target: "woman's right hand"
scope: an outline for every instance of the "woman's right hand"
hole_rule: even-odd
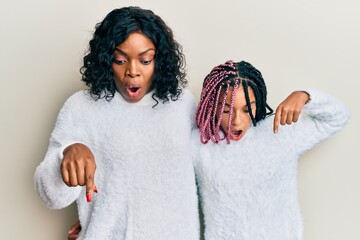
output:
[[[70,187],[79,186],[86,186],[86,197],[88,202],[90,202],[92,197],[93,192],[98,192],[94,183],[94,178],[96,166],[95,159],[93,154],[89,148],[85,145],[80,143],[76,143],[67,147],[63,152],[64,156],[61,165],[61,172],[63,180],[66,185]]]
[[[286,124],[289,125],[297,122],[301,113],[303,106],[310,101],[310,94],[304,91],[296,91],[292,93],[284,100],[284,101],[280,103],[276,110],[274,120],[274,125],[273,129],[274,133],[277,133],[278,131],[279,124],[284,125]]]

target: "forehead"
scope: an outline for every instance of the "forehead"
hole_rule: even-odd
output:
[[[246,102],[246,98],[244,88],[241,84],[236,91],[234,99],[234,107],[242,107],[247,105]],[[230,104],[233,96],[234,88],[232,87],[230,87],[227,94],[225,101],[225,103]],[[251,87],[248,87],[248,91],[250,102],[252,102],[256,100],[254,92]],[[222,100],[226,91],[224,90],[223,89],[220,95],[220,96]]]
[[[129,35],[127,39],[118,45],[116,48],[126,53],[134,52],[139,53],[151,49],[155,50],[155,46],[151,39],[144,34],[140,32],[134,32]]]

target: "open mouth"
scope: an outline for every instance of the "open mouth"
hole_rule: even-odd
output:
[[[236,141],[241,139],[243,131],[241,130],[231,130],[231,136],[230,134],[231,139]]]
[[[129,100],[134,101],[139,100],[137,99],[141,98],[141,86],[138,84],[134,85],[136,84],[132,84],[127,86],[126,86],[125,90],[128,98]]]
[[[242,130],[238,130],[234,131],[235,130],[231,131],[232,135],[236,136],[240,136],[242,132]]]
[[[130,92],[135,93],[141,88],[139,87],[130,87],[129,90]]]

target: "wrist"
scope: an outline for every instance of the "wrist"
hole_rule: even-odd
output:
[[[305,93],[306,97],[304,105],[305,104],[306,105],[307,104],[311,101],[311,97],[309,93],[305,91],[300,91],[303,93]]]

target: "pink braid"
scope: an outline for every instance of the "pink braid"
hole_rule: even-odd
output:
[[[228,138],[225,134],[223,138],[218,134],[223,129],[220,129],[222,115],[224,110],[226,97],[228,93],[230,87],[229,82],[224,82],[231,77],[236,77],[237,74],[235,65],[233,61],[228,61],[224,64],[222,64],[215,67],[212,70],[205,78],[203,84],[203,88],[201,94],[199,103],[196,110],[196,123],[199,128],[200,132],[200,139],[202,143],[206,143],[210,140],[215,143],[217,143],[222,140],[226,137],[229,142]],[[225,89],[223,100],[222,99],[219,119],[216,119],[216,113],[218,108],[220,96]],[[234,89],[235,93],[239,85],[236,85]],[[223,88],[222,84],[226,84],[226,89]],[[232,101],[232,107],[233,105],[233,98],[234,94],[233,92]],[[232,115],[232,110],[230,113],[230,118]]]

